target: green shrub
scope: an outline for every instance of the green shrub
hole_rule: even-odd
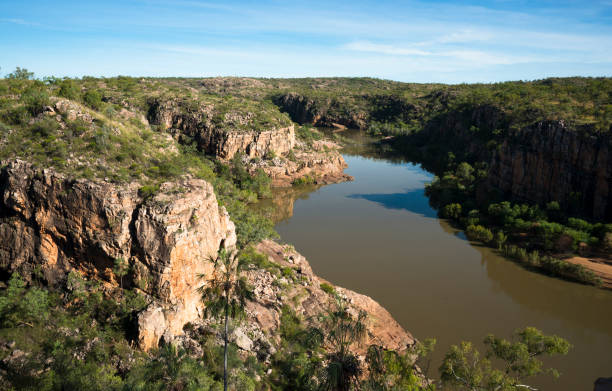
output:
[[[50,99],[48,94],[45,89],[38,87],[32,87],[27,89],[21,97],[21,101],[32,116],[36,116],[44,111],[45,106],[50,106]]]
[[[141,187],[138,191],[139,196],[146,200],[152,198],[159,192],[160,186],[159,184],[156,184],[152,185],[146,185]]]
[[[335,288],[331,285],[327,283],[322,283],[321,282],[320,287],[324,292],[334,295],[336,293]]]
[[[79,96],[80,90],[72,79],[63,79],[59,84],[58,96],[66,98],[72,100],[77,100]]]
[[[98,90],[94,89],[88,89],[83,96],[83,101],[86,105],[95,110],[99,110],[102,106],[102,96],[100,92]]]
[[[494,237],[493,240],[498,250],[501,250],[503,246],[507,240],[507,236],[502,230],[496,232]]]
[[[467,227],[466,232],[467,237],[471,240],[477,240],[482,242],[487,243],[493,240],[493,233],[488,229],[481,225],[471,225]]]
[[[461,217],[462,212],[462,208],[461,204],[457,203],[450,203],[452,204],[447,204],[442,210],[442,216],[446,218],[457,219]]]
[[[297,178],[292,181],[292,185],[296,186],[311,185],[316,184],[316,179],[313,177],[309,175],[304,175],[304,176]]]

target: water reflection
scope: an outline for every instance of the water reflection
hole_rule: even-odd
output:
[[[425,217],[432,218],[438,217],[437,216],[436,212],[431,208],[427,199],[424,195],[423,189],[415,189],[403,193],[381,194],[352,194],[347,196],[348,198],[355,199],[364,199],[378,204],[387,209],[396,210],[405,210]]]
[[[359,146],[354,146],[353,155],[344,155],[349,165],[347,173],[355,177],[355,181],[322,187],[279,190],[273,200],[267,200],[259,206],[277,222],[277,229],[283,240],[293,244],[307,257],[316,273],[329,280],[372,297],[388,309],[400,324],[419,338],[435,337],[439,340],[432,367],[436,368],[450,345],[465,340],[473,341],[483,350],[479,342],[488,332],[507,337],[517,328],[533,326],[568,339],[575,346],[569,355],[549,362],[564,374],[558,383],[546,378],[537,379],[534,384],[544,390],[574,390],[591,389],[595,377],[612,375],[612,293],[526,271],[516,264],[500,257],[491,249],[477,246],[467,241],[463,232],[438,219],[424,194],[423,183],[432,176],[413,164],[400,164],[376,157],[372,151],[359,155]]]

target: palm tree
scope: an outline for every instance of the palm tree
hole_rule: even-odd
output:
[[[205,308],[205,316],[216,318],[223,313],[224,319],[224,390],[227,391],[227,359],[228,337],[228,324],[229,318],[234,319],[244,318],[246,301],[253,298],[253,294],[244,277],[240,277],[240,274],[247,262],[236,255],[236,252],[230,251],[223,248],[218,253],[216,257],[212,257],[207,260],[213,264],[213,271],[211,276],[200,275],[200,278],[207,280],[205,284],[199,288]]]
[[[355,318],[350,312],[340,298],[336,298],[336,308],[330,309],[326,315],[322,318],[322,325],[326,333],[325,340],[328,348],[332,353],[328,355],[328,362],[325,373],[324,389],[332,391],[348,391],[352,385],[357,386],[362,372],[361,366],[359,360],[350,350],[351,345],[361,342],[366,334],[365,320],[367,315],[364,311],[360,311]]]

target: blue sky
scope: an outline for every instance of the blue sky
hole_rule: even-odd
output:
[[[0,74],[6,74],[18,66],[25,67],[41,76],[112,76],[117,75],[150,76],[219,76],[299,77],[306,76],[368,76],[412,82],[491,82],[507,80],[528,80],[553,76],[612,76],[612,0],[592,1],[543,1],[511,0],[475,1],[373,1],[369,0],[292,2],[288,1],[228,1],[222,2],[191,0],[57,1],[0,0]]]

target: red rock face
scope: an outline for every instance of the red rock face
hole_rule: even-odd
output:
[[[213,108],[204,106],[198,108],[198,110],[186,112],[175,102],[159,102],[153,105],[149,113],[149,119],[152,124],[159,125],[165,130],[178,136],[185,135],[196,141],[201,149],[221,159],[227,160],[232,158],[237,153],[242,153],[252,158],[257,157],[263,157],[272,152],[278,155],[287,153],[296,145],[294,125],[280,128],[271,127],[264,130],[229,130],[218,129],[213,120]],[[237,123],[249,123],[249,113],[242,113],[242,117],[233,119]]]
[[[183,325],[199,316],[202,306],[197,289],[202,283],[198,276],[211,271],[206,259],[216,255],[221,245],[232,248],[236,242],[234,226],[224,208],[219,206],[211,185],[202,180],[189,179],[161,185],[160,192],[146,202],[138,196],[138,184],[118,186],[109,183],[84,180],[71,180],[51,170],[36,170],[29,164],[18,160],[8,164],[0,174],[1,211],[0,224],[0,271],[7,274],[17,270],[27,279],[36,268],[40,268],[49,284],[60,284],[72,269],[115,286],[119,285],[112,272],[115,259],[122,258],[128,261],[131,271],[124,279],[123,285],[139,287],[155,301],[139,320],[141,346],[146,349],[154,347],[162,336],[169,338],[182,332]]]
[[[610,140],[608,136],[587,136],[575,130],[571,130],[561,121],[538,122],[538,123],[510,134],[490,160],[489,185],[512,197],[542,204],[551,201],[557,201],[566,206],[574,205],[592,218],[602,220],[612,220],[612,200],[610,192],[612,181],[612,159],[609,158]]]

